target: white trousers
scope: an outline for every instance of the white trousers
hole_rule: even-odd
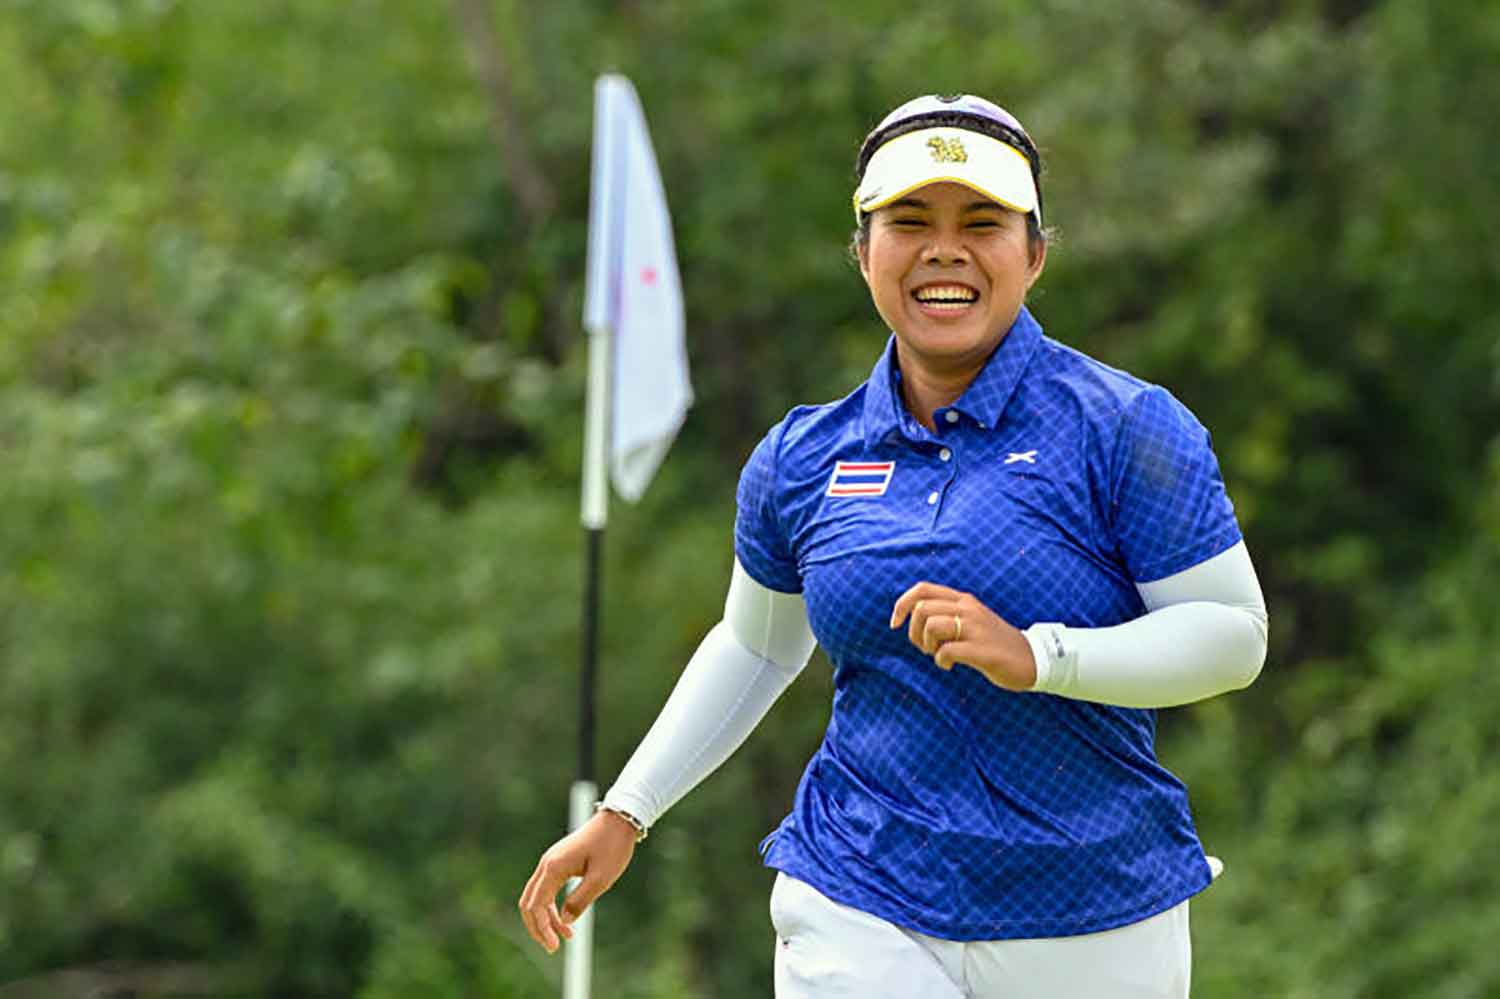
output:
[[[776,931],[775,999],[1188,999],[1190,983],[1191,952],[1188,902],[1147,919],[1112,930],[1069,937],[969,942],[948,941],[918,933],[833,901],[805,883],[779,872],[771,895],[771,918]]]

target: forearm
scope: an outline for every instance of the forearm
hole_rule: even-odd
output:
[[[1024,630],[1037,664],[1036,691],[1125,707],[1156,708],[1184,704],[1248,686],[1259,675],[1267,648],[1267,617],[1260,587],[1242,543],[1216,557],[1165,580],[1144,584],[1139,589],[1150,612],[1132,621],[1106,628],[1074,628],[1043,622]]]
[[[605,798],[606,805],[624,810],[648,827],[673,804],[723,763],[743,742],[796,674],[744,649],[726,623],[720,622],[709,632],[689,662],[662,711]]]
[[[649,828],[665,811],[724,762],[740,746],[809,659],[814,644],[800,596],[776,593],[758,585],[737,566],[723,620],[709,631],[691,659],[660,714],[606,796],[605,805],[627,812]]]

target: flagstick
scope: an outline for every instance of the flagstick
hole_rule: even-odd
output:
[[[563,984],[563,999],[589,999],[591,987],[594,907],[590,908],[573,923],[573,936],[564,946],[565,962]],[[570,827],[576,829],[589,819],[593,811],[593,804],[597,796],[597,787],[592,781],[578,780],[572,786],[570,797]],[[575,878],[568,882],[567,889],[570,893],[580,880]]]
[[[594,779],[594,728],[600,586],[602,575],[602,542],[607,519],[607,437],[610,347],[608,336],[603,330],[590,330],[581,514],[586,542],[579,704],[579,749],[577,777],[570,790],[569,827],[575,830],[589,820],[598,792]],[[592,907],[573,924],[574,935],[565,948],[563,999],[589,999],[591,986],[594,911]],[[569,893],[576,887],[577,878],[567,884]]]
[[[594,781],[594,730],[600,584],[602,577],[602,544],[608,509],[607,465],[608,459],[606,440],[609,421],[610,363],[610,339],[605,331],[590,331],[589,336],[589,360],[585,428],[581,521],[585,531],[585,576],[580,679],[578,780],[585,783]]]
[[[595,690],[597,683],[597,652],[599,628],[599,610],[602,567],[603,529],[585,527],[585,577],[581,648],[581,660],[579,694],[579,729],[577,779],[579,783],[592,783],[594,779],[595,754],[594,749],[595,707]]]
[[[588,821],[599,792],[594,780],[594,697],[596,682],[602,544],[608,509],[608,464],[609,400],[612,365],[610,331],[618,300],[616,268],[618,228],[613,222],[618,206],[614,165],[613,118],[608,112],[610,90],[603,77],[596,81],[591,172],[587,294],[584,316],[589,345],[580,518],[585,534],[585,570],[579,690],[578,774],[570,790],[569,828],[574,831]],[[563,999],[589,999],[591,989],[594,911],[593,905],[573,925],[573,937],[565,946]],[[566,888],[569,893],[576,888],[578,879],[571,879]]]
[[[569,830],[576,830],[591,818],[598,791],[594,778],[594,696],[597,654],[599,589],[603,528],[586,528],[586,575],[583,611],[582,648],[579,694],[579,744],[578,775],[571,787],[569,798]],[[590,999],[594,918],[594,906],[590,907],[573,925],[573,938],[565,944],[564,999]],[[565,886],[570,894],[577,886],[579,879],[573,878]]]

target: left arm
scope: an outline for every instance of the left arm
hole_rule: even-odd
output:
[[[892,613],[892,628],[909,618],[909,638],[944,670],[961,663],[977,669],[999,686],[1018,691],[1034,691],[1126,707],[1153,708],[1181,705],[1247,686],[1258,676],[1266,655],[1268,618],[1261,589],[1243,541],[1224,552],[1163,579],[1136,585],[1148,612],[1135,620],[1104,628],[1073,628],[1054,623],[1037,623],[1021,632],[970,595],[931,583],[919,583],[900,597]]]
[[[1154,708],[1184,704],[1248,686],[1258,677],[1267,651],[1268,617],[1261,589],[1243,541],[1222,553],[1162,580],[1136,585],[1149,613],[1123,624],[1102,628],[1069,628],[1061,624],[1037,623],[1024,631],[1038,670],[1034,690],[1080,699],[1129,707]]]

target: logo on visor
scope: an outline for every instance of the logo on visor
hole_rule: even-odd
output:
[[[933,161],[939,163],[952,162],[961,163],[967,161],[967,155],[961,139],[957,137],[945,138],[935,136],[928,139],[926,144],[930,150]]]

